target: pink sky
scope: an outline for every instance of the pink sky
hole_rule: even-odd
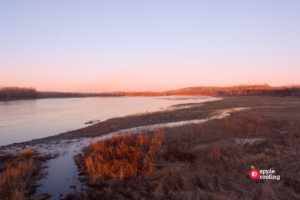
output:
[[[300,22],[300,0],[280,1],[269,0],[265,1],[256,0],[248,1],[233,0],[199,1],[190,0],[182,1],[177,0],[125,1],[102,1],[90,0],[86,1],[56,0],[46,1],[0,1],[0,86],[34,87],[41,91],[99,92],[118,91],[162,91],[194,86],[227,86],[241,84],[260,84],[267,83],[274,86],[296,84],[300,84]]]
[[[237,59],[231,58],[216,59],[210,58],[197,59],[190,57],[180,58],[172,58],[160,59],[156,61],[146,60],[139,60],[133,61],[126,59],[115,61],[110,60],[104,61],[99,61],[95,60],[87,62],[79,59],[71,60],[46,60],[24,59],[17,61],[7,60],[4,64],[9,68],[6,72],[6,76],[1,77],[1,86],[35,87],[38,91],[60,91],[83,92],[135,91],[163,91],[195,86],[227,86],[241,84],[260,84],[267,83],[273,86],[296,84],[300,84],[299,78],[300,70],[300,59],[293,57],[278,57],[251,58],[241,57]]]

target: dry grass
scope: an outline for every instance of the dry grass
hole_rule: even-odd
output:
[[[150,174],[148,169],[142,173],[136,173],[132,176],[128,175],[120,180],[120,173],[114,177],[92,176],[96,173],[87,173],[88,181],[96,177],[99,181],[91,186],[96,186],[96,190],[91,192],[77,193],[68,195],[65,199],[191,199],[300,199],[300,174],[298,170],[300,163],[300,108],[298,104],[289,102],[286,106],[273,108],[254,109],[234,114],[227,118],[212,120],[200,125],[189,125],[163,130],[163,140],[159,149],[152,156],[153,169]],[[256,169],[275,169],[276,175],[280,175],[280,180],[254,180],[249,177],[250,165],[254,165]],[[131,144],[135,144],[145,136],[145,139],[153,137],[156,133],[149,133],[138,137],[130,136]],[[105,162],[99,162],[93,159],[93,151],[88,150],[85,156],[91,158],[94,166],[101,166]],[[259,142],[247,143],[240,145],[234,140],[238,138],[243,141],[251,141],[256,138],[264,138]],[[119,141],[115,138],[111,141],[107,139],[106,143],[110,145],[114,141],[119,144],[124,140],[123,136]],[[130,160],[129,145],[123,154],[127,155],[126,160]],[[110,167],[120,170],[120,164]],[[95,149],[93,146],[88,148]],[[105,150],[101,149],[104,154]]]
[[[36,182],[42,175],[40,171],[41,169],[41,162],[47,158],[38,156],[36,152],[31,150],[25,147],[20,153],[16,154],[9,152],[1,157],[1,161],[5,162],[6,167],[0,176],[0,200],[21,200],[26,199],[31,194],[33,194],[37,186]]]
[[[279,108],[277,109],[256,109],[235,114],[228,118],[215,120],[199,125],[192,125],[166,130],[164,144],[176,149],[180,152],[188,152],[193,154],[197,158],[192,160],[186,170],[165,168],[163,174],[159,169],[155,182],[153,199],[261,199],[300,199],[299,187],[300,177],[296,166],[300,164],[300,125],[298,116],[291,118],[293,112],[296,116],[300,109],[296,109],[290,110],[286,108]],[[280,181],[274,180],[252,180],[249,176],[250,167],[252,164],[258,169],[274,169],[277,175],[281,176]],[[266,141],[256,144],[251,144],[239,145],[235,142],[234,138],[258,138],[265,138]],[[179,160],[175,154],[169,156],[174,162]],[[169,184],[164,184],[164,182],[171,182],[176,189],[172,189]],[[172,176],[168,175],[169,170],[175,170]],[[162,161],[166,159],[163,155]],[[176,180],[180,180],[176,184]]]
[[[81,163],[81,171],[87,174],[88,178],[88,183],[91,185],[99,185],[104,180],[115,178],[122,179],[126,179],[140,175],[151,173],[153,169],[152,163],[154,162],[156,153],[160,151],[160,148],[163,137],[162,133],[159,132],[151,137],[142,134],[136,135],[123,135],[119,137],[114,137],[104,141],[95,143],[91,146],[85,149],[84,149],[86,156],[78,156],[76,159],[77,163]]]
[[[189,125],[163,130],[164,137],[159,152],[153,154],[153,172],[138,173],[134,176],[120,177],[87,176],[88,183],[95,187],[95,191],[71,194],[64,199],[299,199],[300,195],[298,166],[300,162],[300,151],[299,147],[300,141],[300,99],[295,98],[261,97],[231,97],[220,101],[210,102],[201,107],[195,107],[190,110],[164,113],[169,116],[160,115],[150,115],[141,119],[156,119],[160,120],[166,118],[188,118],[192,113],[201,117],[216,110],[243,107],[256,107],[256,109],[241,112],[224,119],[215,119],[199,125]],[[250,165],[254,165],[256,169],[274,169],[281,177],[280,181],[270,180],[252,180],[249,176]],[[256,138],[263,138],[260,142],[247,143],[240,145],[234,140],[245,141],[252,141]],[[86,151],[85,157],[91,156],[93,151]],[[128,124],[140,117],[131,117]],[[149,133],[144,135],[150,138],[156,133]],[[116,124],[123,119],[115,119]],[[138,138],[131,136],[132,141]],[[96,166],[103,163],[96,162]],[[95,131],[90,130],[93,134]],[[96,131],[104,127],[100,127]]]

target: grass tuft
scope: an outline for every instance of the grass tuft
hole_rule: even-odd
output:
[[[0,175],[0,200],[20,200],[27,199],[30,195],[34,193],[37,186],[36,182],[42,175],[41,171],[42,165],[41,167],[41,162],[49,158],[37,155],[38,153],[28,148],[24,148],[21,152],[17,154],[10,152],[8,152],[2,156],[1,156],[0,160],[5,162],[5,168]]]
[[[160,151],[161,143],[164,135],[160,132],[158,132],[150,137],[141,134],[137,135],[123,135],[119,137],[114,137],[110,139],[103,141],[95,143],[88,148],[84,149],[86,155],[81,157],[77,158],[77,163],[82,163],[81,168],[82,172],[87,174],[88,177],[92,177],[90,179],[90,183],[94,183],[98,180],[111,179],[115,178],[120,179],[126,179],[140,175],[144,174],[151,173],[153,169],[152,163],[154,162],[156,153]]]

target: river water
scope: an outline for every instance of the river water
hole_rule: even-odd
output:
[[[76,98],[60,98],[46,99],[26,100],[6,101],[0,102],[0,146],[41,138],[54,135],[76,129],[82,128],[89,125],[84,123],[93,120],[98,120],[103,121],[118,116],[123,116],[140,113],[158,111],[162,108],[166,108],[172,105],[178,104],[195,103],[217,100],[220,98],[212,97],[207,97],[203,96],[199,97],[167,96],[169,97],[98,97]]]

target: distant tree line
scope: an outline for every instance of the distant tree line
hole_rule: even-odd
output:
[[[262,85],[239,85],[227,87],[194,87],[184,88],[176,90],[172,90],[163,92],[153,92],[149,91],[143,92],[119,92],[97,93],[83,93],[61,92],[44,92],[38,91],[34,88],[14,87],[0,87],[0,99],[15,99],[48,98],[53,98],[76,97],[93,97],[126,96],[169,96],[174,95],[183,96],[187,95],[188,96],[219,96],[242,95],[259,95],[292,96],[296,96],[300,97],[300,85],[296,85],[276,87],[269,86],[267,83]]]
[[[300,96],[300,85],[283,86],[279,87],[274,87],[267,85],[269,84],[264,84],[262,85],[241,85],[226,87],[192,87],[169,91],[166,93],[173,95],[201,95],[216,96],[243,95],[260,95],[293,96]]]
[[[37,96],[37,92],[35,88],[14,87],[0,87],[0,98],[3,99],[21,98],[36,98]]]
[[[44,92],[36,91],[36,89],[35,88],[15,87],[0,87],[0,99],[22,99],[41,98],[48,98],[75,97],[88,97],[99,96],[103,96],[102,94],[98,93],[82,93],[62,92]]]

